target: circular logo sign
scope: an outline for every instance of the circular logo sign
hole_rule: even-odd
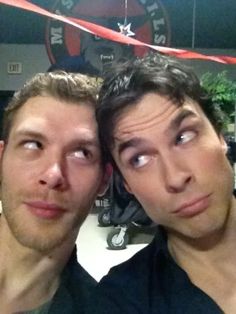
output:
[[[94,1],[80,0],[61,0],[56,2],[52,10],[56,14],[73,17],[91,22],[125,34],[126,36],[130,36],[146,43],[163,46],[168,46],[170,41],[170,30],[167,15],[161,2],[157,0],[127,0],[127,7],[125,7],[125,0],[98,0]],[[81,30],[69,25],[53,19],[48,19],[46,30],[46,47],[49,58],[52,64],[62,62],[66,60],[78,58],[78,63],[82,60],[88,65],[98,71],[102,71],[105,65],[115,60],[125,59],[132,55],[141,56],[147,52],[148,48],[129,45],[125,45],[110,41]]]

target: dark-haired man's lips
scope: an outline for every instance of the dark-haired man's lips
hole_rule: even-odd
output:
[[[210,195],[206,195],[204,196],[198,197],[184,203],[173,212],[175,214],[180,217],[192,217],[199,214],[203,212],[209,207],[210,203]]]
[[[25,204],[31,213],[35,216],[39,218],[46,219],[55,219],[59,217],[64,214],[67,210],[59,205],[57,204],[47,202],[43,201],[28,201],[30,202],[25,202]]]

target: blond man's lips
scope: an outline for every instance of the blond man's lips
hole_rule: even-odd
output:
[[[58,204],[54,203],[47,202],[45,201],[36,200],[34,201],[28,201],[24,202],[24,203],[32,214],[40,218],[47,219],[53,219],[57,218],[67,212],[68,210]]]

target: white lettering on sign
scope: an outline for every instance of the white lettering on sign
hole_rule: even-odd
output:
[[[164,18],[162,18],[158,20],[153,20],[153,27],[155,31],[159,31],[161,25],[165,25],[165,23]]]
[[[62,44],[63,42],[62,31],[62,27],[54,28],[53,26],[50,30],[51,34],[50,34],[51,36],[50,41],[52,45],[57,44]]]
[[[20,62],[8,62],[7,67],[7,73],[10,74],[21,74],[22,72],[22,63]]]

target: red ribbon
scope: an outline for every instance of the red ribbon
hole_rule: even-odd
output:
[[[105,27],[83,20],[75,18],[58,15],[50,12],[40,7],[25,0],[0,0],[0,3],[7,5],[13,6],[19,8],[29,11],[58,20],[71,25],[75,27],[98,36],[103,38],[124,44],[139,46],[145,46],[158,51],[164,53],[180,58],[187,59],[201,59],[206,60],[213,61],[226,64],[236,64],[236,57],[226,56],[221,56],[207,55],[187,50],[166,47],[148,44],[133,38],[124,35],[120,33]]]

